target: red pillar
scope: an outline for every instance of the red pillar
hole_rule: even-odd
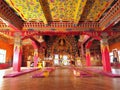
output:
[[[15,33],[15,39],[14,44],[14,48],[13,61],[13,71],[18,71],[18,73],[21,69],[21,65],[22,53],[21,42],[21,38],[20,33]]]
[[[32,44],[34,48],[34,55],[33,60],[34,58],[34,67],[37,67],[38,61],[38,47],[34,41],[32,41]]]
[[[87,47],[86,50],[86,66],[91,66],[91,65],[90,56],[91,58],[90,54],[90,51]]]
[[[103,68],[105,72],[111,72],[111,66],[110,61],[109,50],[108,41],[107,36],[108,38],[107,34],[103,34],[102,36],[101,45],[101,50],[102,58]]]
[[[34,52],[34,67],[37,67],[38,61],[38,49],[35,49]]]
[[[92,39],[93,40],[92,38],[86,45],[86,64],[87,66],[91,66],[91,58],[90,51],[90,47],[92,43]]]

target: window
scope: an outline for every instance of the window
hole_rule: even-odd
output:
[[[109,53],[110,57],[110,63],[113,63],[113,52],[111,52]]]
[[[6,59],[6,50],[0,49],[0,63],[5,63]]]

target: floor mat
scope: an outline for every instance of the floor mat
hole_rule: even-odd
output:
[[[91,68],[85,70],[89,70],[103,75],[111,77],[120,77],[120,74],[115,74],[111,72],[105,72],[102,70],[95,69]]]
[[[31,72],[38,70],[40,69],[38,68],[35,68],[31,69],[26,69],[20,72],[14,72],[3,76],[3,78],[10,78],[18,76]]]

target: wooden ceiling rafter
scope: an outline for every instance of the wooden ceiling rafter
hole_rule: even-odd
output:
[[[37,41],[34,37],[30,37],[31,40],[35,42],[38,47],[40,44],[38,41],[38,39]]]
[[[49,24],[49,21],[53,21],[52,18],[50,11],[50,9],[49,5],[48,0],[39,0],[41,7],[43,11],[44,15],[46,19],[47,20],[43,23],[45,24]]]
[[[22,29],[24,21],[19,17],[17,15],[14,11],[15,10],[12,10],[4,0],[1,0],[0,5],[0,17],[7,22],[12,25],[16,28],[18,28],[20,31]]]
[[[74,23],[77,24],[78,24],[79,21],[83,12],[84,8],[86,4],[87,0],[81,1],[83,0],[78,0],[78,5],[77,5],[74,17]]]
[[[45,17],[45,20],[43,21],[45,25],[46,24],[47,25],[49,20],[52,20],[51,18],[49,19],[50,13],[49,9],[48,11],[49,8],[47,0],[39,0],[40,5],[42,10],[43,10],[43,13]],[[47,8],[45,8],[46,5]]]
[[[5,24],[7,23],[4,23],[0,18],[0,30],[9,30],[10,28]]]
[[[86,19],[92,21],[98,21],[101,16],[105,11],[111,4],[114,0],[95,0],[92,7],[91,8],[89,13]]]
[[[81,16],[80,21],[90,21],[86,19],[89,13],[90,13],[90,9],[93,7],[95,0],[87,0],[84,10]]]
[[[100,25],[101,30],[105,30],[107,28],[111,25],[113,26],[115,24],[120,21],[120,0],[118,0],[110,9],[107,13],[106,11],[106,13],[101,19],[99,22],[99,27]]]

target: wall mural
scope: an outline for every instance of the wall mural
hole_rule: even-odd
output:
[[[72,46],[64,37],[60,37],[53,45],[53,49],[52,47],[54,55],[55,53],[59,54],[57,53],[62,54],[67,54],[72,53]]]
[[[69,35],[60,35],[62,36],[57,36],[49,37],[48,41],[46,45],[47,45],[46,55],[47,57],[52,56],[55,54],[56,54],[65,55],[63,54],[67,55],[69,54],[70,55],[75,56],[76,52],[77,54],[78,52],[77,42],[74,36],[73,35],[67,36]]]

